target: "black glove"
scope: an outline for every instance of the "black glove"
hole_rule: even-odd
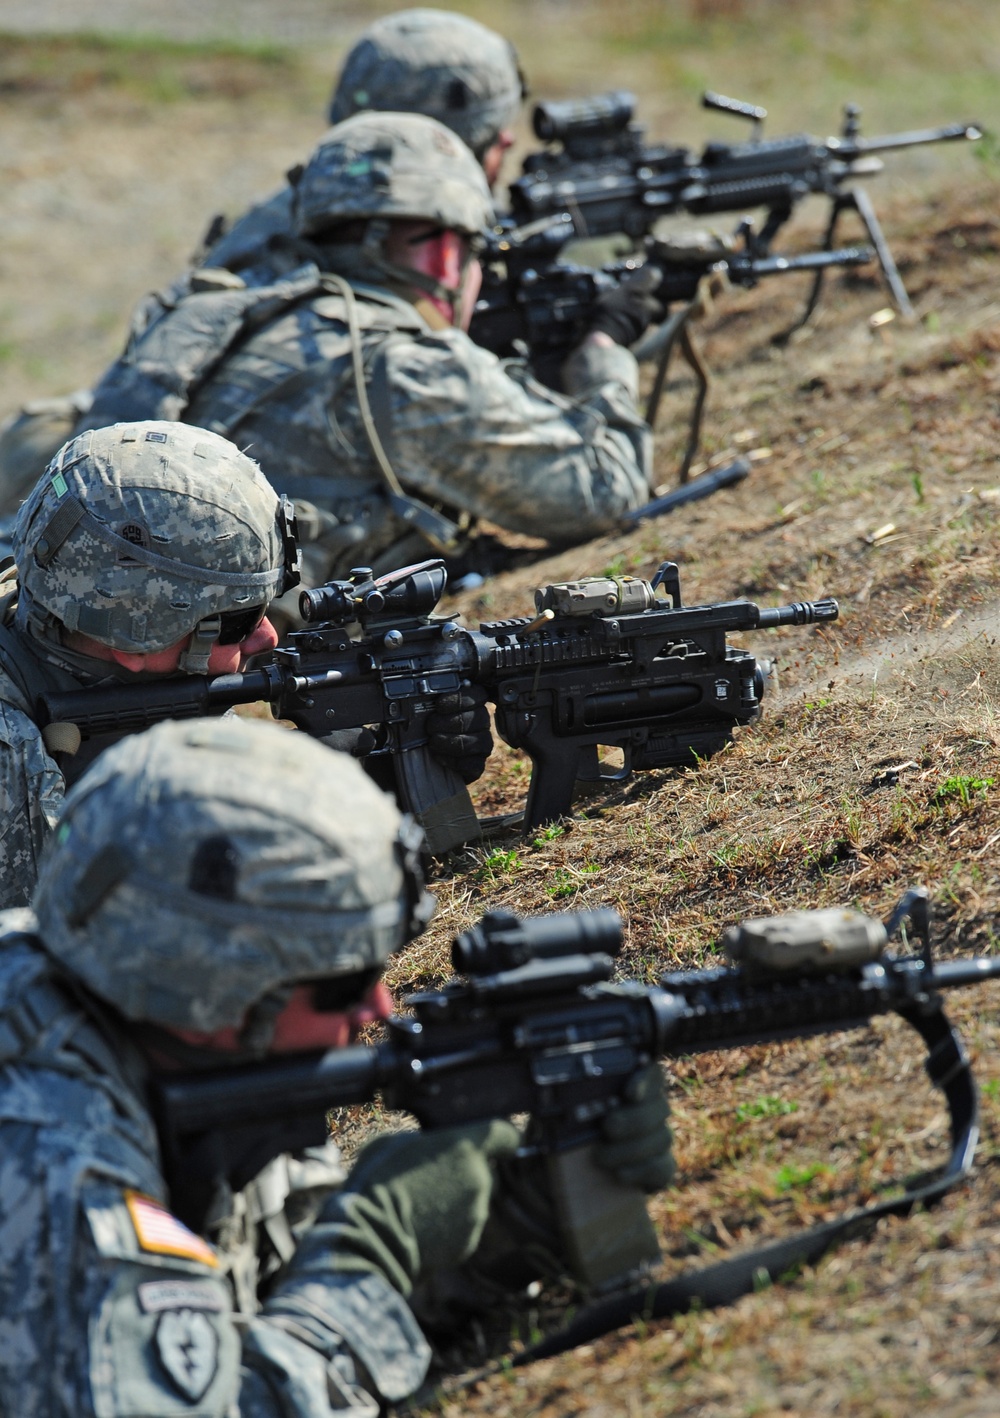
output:
[[[464,681],[458,693],[443,696],[436,701],[434,710],[427,716],[426,725],[428,745],[433,756],[456,773],[467,785],[481,776],[493,747],[493,742],[485,688]]]
[[[460,1274],[467,1284],[459,1286],[450,1278],[450,1291],[438,1276],[432,1300],[430,1291],[421,1296],[425,1313],[443,1316],[441,1323],[457,1321],[455,1301],[468,1312],[474,1308],[471,1297],[477,1291],[487,1308],[504,1291],[522,1289],[538,1278],[554,1279],[565,1275],[567,1266],[544,1158],[537,1154],[523,1156],[510,1154],[499,1159],[491,1213],[475,1253]],[[593,1144],[593,1160],[619,1183],[650,1193],[669,1187],[675,1174],[668,1104],[661,1066],[655,1061],[636,1071],[627,1081],[619,1105],[602,1116],[600,1123],[602,1137]]]
[[[672,1133],[668,1124],[669,1106],[665,1091],[662,1071],[658,1063],[651,1063],[631,1076],[626,1087],[622,1104],[605,1115],[601,1121],[603,1140],[595,1145],[594,1160],[623,1184],[637,1186],[648,1194],[670,1186],[676,1170],[672,1150]]]
[[[596,303],[588,331],[607,333],[616,343],[629,347],[638,340],[650,324],[663,318],[665,309],[654,293],[659,286],[662,278],[659,269],[645,264],[614,289],[603,294]]]

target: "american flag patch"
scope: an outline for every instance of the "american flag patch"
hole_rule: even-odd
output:
[[[178,1256],[199,1261],[213,1267],[218,1267],[218,1260],[213,1250],[204,1239],[193,1232],[175,1217],[158,1201],[137,1191],[126,1190],[125,1200],[141,1248],[147,1252]]]

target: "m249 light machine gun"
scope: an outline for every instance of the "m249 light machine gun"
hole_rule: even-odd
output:
[[[941,992],[1000,977],[1000,957],[932,960],[926,892],[912,890],[885,924],[853,910],[827,909],[747,921],[723,934],[731,965],[667,974],[654,986],[612,979],[622,923],[609,909],[521,919],[501,910],[454,939],[452,962],[463,979],[407,999],[411,1014],[388,1021],[386,1043],[185,1076],[160,1076],[157,1115],[173,1202],[194,1225],[222,1178],[237,1190],[272,1156],[323,1140],[326,1110],[382,1097],[387,1107],[408,1110],[426,1130],[529,1113],[522,1163],[542,1164],[563,1252],[581,1286],[595,1292],[629,1282],[660,1254],[639,1189],[617,1183],[590,1156],[603,1116],[618,1105],[630,1077],[653,1060],[853,1029],[882,1014],[897,1012],[923,1037],[930,1081],[944,1092],[951,1116],[951,1155],[942,1172],[864,1209],[673,1282],[597,1302],[548,1352],[589,1338],[640,1313],[650,1318],[701,1304],[720,1304],[821,1255],[835,1241],[864,1231],[876,1218],[936,1198],[968,1172],[978,1134],[976,1092],[965,1051],[943,1010]],[[892,955],[886,944],[908,918],[924,946],[917,955]]]
[[[484,623],[475,631],[431,615],[446,586],[446,571],[438,559],[372,579],[368,568],[301,595],[300,607],[308,627],[291,635],[269,665],[242,673],[90,688],[41,696],[35,708],[40,724],[74,724],[82,737],[137,731],[161,719],[220,713],[237,704],[266,701],[283,717],[320,740],[336,730],[374,726],[378,748],[366,759],[382,782],[390,776],[401,805],[422,822],[431,851],[441,853],[479,836],[479,827],[465,785],[428,750],[426,720],[441,696],[455,694],[464,681],[483,684],[496,707],[496,727],[507,743],[528,753],[533,768],[524,816],[525,830],[570,812],[577,777],[599,777],[598,746],[618,746],[626,755],[623,772],[688,764],[716,752],[758,714],[765,679],[752,653],[726,644],[730,632],[833,621],[839,613],[835,600],[763,608],[744,599],[699,607],[683,607],[676,564],[664,562],[652,581],[605,577],[546,586],[536,591],[536,616]]]
[[[735,144],[712,142],[698,155],[686,148],[645,143],[643,129],[634,123],[635,98],[622,90],[585,100],[538,104],[533,113],[534,132],[549,146],[527,157],[522,175],[509,188],[513,220],[523,224],[568,213],[578,236],[623,234],[637,239],[650,232],[659,217],[680,212],[702,216],[765,207],[767,215],[757,241],[764,252],[801,199],[812,193],[824,196],[832,203],[823,246],[830,250],[841,212],[856,209],[874,248],[893,299],[904,314],[913,315],[912,307],[870,200],[854,181],[882,171],[880,154],[930,143],[980,139],[983,131],[975,124],[959,123],[865,139],[860,134],[860,109],[847,104],[841,135],[823,140],[800,134],[765,140],[758,135],[767,110],[713,93],[703,94],[704,107],[746,118],[755,125],[751,141]],[[823,272],[818,270],[801,324],[809,317],[818,301]]]

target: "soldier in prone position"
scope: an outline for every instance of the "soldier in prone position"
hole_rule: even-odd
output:
[[[493,216],[482,167],[454,134],[431,118],[362,112],[329,131],[306,165],[295,189],[295,229],[312,245],[315,261],[276,285],[200,291],[184,299],[106,371],[86,423],[140,417],[183,418],[248,444],[276,488],[313,509],[316,538],[306,550],[306,580],[314,584],[362,563],[380,570],[418,559],[433,548],[460,548],[469,519],[485,518],[513,531],[564,543],[586,540],[616,527],[620,514],[647,499],[652,435],[637,411],[638,366],[628,348],[656,312],[653,298],[628,288],[601,298],[588,333],[563,366],[564,397],[538,384],[518,362],[502,363],[464,334],[480,283],[474,238]]]
[[[141,423],[91,431],[65,445],[20,510],[14,534],[14,563],[0,579],[0,809],[4,826],[4,850],[0,873],[0,908],[29,904],[42,850],[55,822],[66,790],[108,740],[84,746],[38,728],[34,715],[38,694],[148,675],[226,673],[240,668],[250,655],[273,648],[278,639],[265,613],[271,599],[298,580],[296,548],[289,513],[252,460],[214,433],[163,423]]]
[[[176,1217],[146,1088],[171,1069],[224,1068],[275,1054],[344,1046],[360,1022],[384,1017],[390,1001],[378,978],[386,959],[421,929],[430,911],[418,869],[419,836],[355,764],[299,734],[277,734],[265,725],[226,719],[164,724],[112,746],[70,792],[41,874],[33,910],[0,915],[0,1149],[5,1221],[0,1238],[0,1409],[19,1418],[158,1418],[192,1413],[204,1418],[317,1418],[344,1410],[370,1416],[419,1387],[430,1354],[410,1301],[441,1277],[474,1266],[487,1222],[502,1200],[520,1133],[506,1120],[374,1140],[345,1180],[332,1142],[294,1157],[280,1155],[238,1194],[222,1185],[197,1216]],[[668,1183],[672,1168],[665,1100],[658,1086],[617,1112],[613,1140],[596,1143],[595,1161],[651,1191]],[[504,1253],[494,1226],[490,1260],[494,1277]],[[524,1248],[512,1237],[511,1267],[523,1271]]]
[[[145,421],[87,432],[64,446],[19,512],[14,539],[15,565],[0,578],[0,818],[4,828],[0,867],[0,908],[27,905],[34,887],[40,854],[54,824],[66,788],[112,739],[106,735],[81,745],[67,739],[64,726],[40,729],[34,711],[38,695],[133,678],[233,672],[278,642],[266,613],[271,599],[298,581],[298,555],[290,506],[276,495],[253,460],[216,434],[181,424]],[[450,741],[457,750],[466,782],[479,775],[491,745],[484,695],[472,701],[464,691],[441,707],[434,752],[448,756]]]
[[[497,179],[504,154],[513,142],[512,126],[526,91],[514,46],[493,31],[464,15],[422,8],[385,15],[366,29],[347,55],[330,101],[329,120],[333,124],[366,109],[424,113],[439,120],[459,135],[480,161],[491,188]],[[214,218],[195,267],[238,272],[253,268],[257,279],[273,279],[299,265],[292,213],[293,187],[288,183],[252,207],[219,236],[222,218]],[[91,404],[92,391],[84,388],[68,396],[34,400],[0,427],[0,516],[10,516]],[[197,272],[189,269],[166,288],[143,298],[131,317],[128,340],[138,339],[149,325],[190,291]]]

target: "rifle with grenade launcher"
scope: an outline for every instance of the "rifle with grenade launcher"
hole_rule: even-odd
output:
[[[431,560],[374,578],[366,567],[301,595],[300,608],[307,623],[262,668],[212,677],[187,676],[143,683],[100,686],[40,696],[35,708],[39,725],[74,724],[82,738],[138,731],[162,719],[218,714],[238,704],[267,701],[279,715],[320,740],[335,731],[374,726],[378,744],[365,763],[423,825],[431,852],[440,853],[479,837],[480,829],[464,783],[428,751],[426,721],[441,696],[456,694],[464,681],[483,684],[495,706],[495,722],[501,738],[531,758],[532,772],[524,815],[525,831],[570,812],[577,778],[599,778],[598,746],[622,748],[625,760],[622,772],[689,764],[715,753],[758,714],[766,678],[752,653],[726,644],[729,633],[836,620],[838,605],[833,599],[764,608],[744,599],[692,607],[682,605],[678,567],[665,561],[651,582],[629,577],[602,577],[545,586],[535,592],[536,615],[481,624],[475,631],[433,614],[447,582],[443,561]]]

